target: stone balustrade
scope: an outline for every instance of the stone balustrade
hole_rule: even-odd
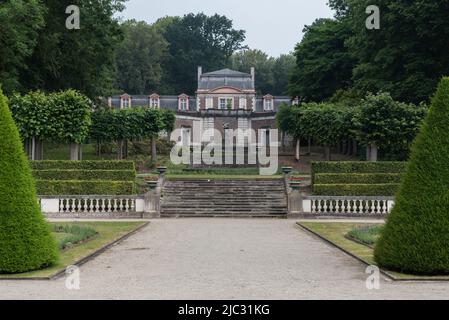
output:
[[[394,198],[390,197],[374,196],[375,197],[346,196],[342,197],[332,196],[307,196],[302,199],[302,213],[306,215],[310,214],[315,215],[346,216],[385,216],[390,212],[394,205]]]
[[[158,215],[159,211],[159,195],[150,193],[142,196],[112,196],[90,195],[74,196],[70,195],[64,196],[40,196],[39,199],[41,210],[47,217],[76,217],[80,218],[99,217],[111,218],[115,217],[144,218]]]

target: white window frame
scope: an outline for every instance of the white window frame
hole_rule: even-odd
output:
[[[184,111],[188,111],[189,107],[188,102],[188,98],[180,98],[179,103],[179,110]]]
[[[240,98],[239,101],[239,108],[242,109],[246,109],[247,107],[247,99],[245,98]]]
[[[213,109],[213,98],[211,97],[206,97],[205,99],[206,109]]]
[[[150,98],[150,103],[149,103],[151,108],[159,108],[160,106],[160,99],[158,98]]]
[[[122,107],[125,109],[130,108],[131,104],[131,98],[122,98]]]
[[[274,110],[274,106],[273,99],[264,99],[264,110],[266,111],[270,111]]]

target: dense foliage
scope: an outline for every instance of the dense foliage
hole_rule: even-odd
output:
[[[124,32],[124,39],[117,51],[117,87],[126,92],[133,94],[148,94],[159,91],[162,85],[163,70],[162,65],[167,54],[168,44],[160,32],[158,32],[156,27],[143,22],[138,22],[133,19],[122,24],[122,28]]]
[[[332,19],[318,19],[310,26],[306,26],[303,30],[305,34],[303,39],[295,48],[296,65],[290,79],[289,90],[290,95],[302,97],[306,101],[322,101],[330,98],[336,91],[348,88],[351,84],[352,69],[354,65],[354,59],[345,47],[345,42],[351,33],[349,25]]]
[[[449,56],[443,53],[449,51],[447,16],[449,9],[449,2],[445,0],[428,1],[424,0],[399,1],[395,0],[380,0],[375,3],[369,0],[330,0],[329,4],[336,12],[334,19],[319,19],[304,29],[305,33],[302,41],[297,45],[295,53],[297,66],[290,83],[290,94],[303,96],[306,100],[321,101],[333,96],[339,89],[351,88],[361,92],[363,96],[370,92],[389,91],[395,100],[418,104],[423,101],[428,101],[441,76],[449,74]],[[368,15],[365,8],[374,4],[380,8],[380,30],[368,30],[365,26]]]
[[[260,50],[243,50],[233,54],[228,65],[231,69],[247,73],[250,72],[251,67],[255,68],[257,82],[256,89],[259,94],[286,95],[289,77],[295,65],[295,57],[291,54],[285,54],[276,58],[267,56],[267,54]]]
[[[370,94],[362,101],[353,118],[353,129],[358,141],[365,146],[373,144],[380,148],[384,154],[389,153],[398,155],[403,154],[407,154],[411,143],[418,133],[421,123],[427,111],[425,104],[418,106],[397,102],[387,93],[381,93],[377,95]]]
[[[40,211],[30,167],[23,150],[18,130],[15,125],[5,97],[0,90],[0,198],[0,273],[19,273],[39,269],[55,263],[57,259],[57,252],[56,243],[51,234],[49,227]]]
[[[68,90],[50,94],[45,94],[41,92],[31,92],[25,95],[15,94],[11,97],[11,109],[15,122],[19,129],[22,139],[34,137],[38,137],[43,140],[49,140],[72,143],[81,143],[85,141],[88,136],[89,130],[91,123],[91,111],[92,105],[90,100],[85,96],[73,90]]]
[[[383,267],[407,273],[420,274],[449,274],[449,217],[448,213],[449,203],[448,191],[449,187],[449,168],[446,163],[449,156],[449,121],[449,78],[445,77],[441,82],[435,95],[428,115],[419,134],[413,144],[411,156],[406,173],[396,197],[396,202],[375,249],[375,260]]]

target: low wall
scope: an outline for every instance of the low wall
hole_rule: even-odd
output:
[[[157,193],[150,193],[140,196],[111,196],[91,195],[39,196],[39,201],[42,212],[49,218],[146,218],[157,217],[160,211],[159,196]]]

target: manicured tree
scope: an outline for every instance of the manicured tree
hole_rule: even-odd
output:
[[[324,147],[324,156],[325,160],[330,161],[331,159],[331,147],[340,143],[348,136],[349,130],[346,114],[348,113],[347,109],[338,105],[330,104],[307,104],[304,109],[301,116],[302,128],[302,134],[308,137],[312,137],[315,142]]]
[[[448,164],[449,154],[449,77],[445,77],[441,82],[434,98],[429,112],[419,134],[413,144],[411,156],[406,173],[396,198],[396,202],[380,238],[376,246],[374,254],[377,262],[382,267],[403,272],[417,274],[449,274],[449,168]]]
[[[426,107],[406,104],[395,101],[389,93],[380,93],[376,95],[370,94],[362,101],[358,111],[354,116],[354,121],[355,133],[359,142],[367,147],[367,161],[377,161],[379,150],[385,150],[396,153],[408,148],[409,143],[413,140],[426,112]]]
[[[28,161],[23,150],[18,130],[15,125],[5,97],[0,90],[0,147],[0,255],[0,273],[19,273],[42,268],[53,264],[57,259],[57,250],[56,243],[39,209],[34,183]]]
[[[43,160],[43,140],[48,137],[50,130],[49,120],[51,117],[51,105],[49,97],[45,93],[38,91],[34,92],[30,92],[26,95],[14,94],[11,97],[9,105],[15,122],[19,130],[20,135],[25,145],[25,149],[27,154],[31,160]]]
[[[81,144],[87,139],[91,123],[91,117],[92,103],[87,97],[74,90],[67,90],[56,93],[50,95],[49,98],[51,102],[51,118],[47,120],[50,128],[49,137],[51,139],[56,139],[62,142],[66,142],[70,144],[70,160],[81,160]]]

